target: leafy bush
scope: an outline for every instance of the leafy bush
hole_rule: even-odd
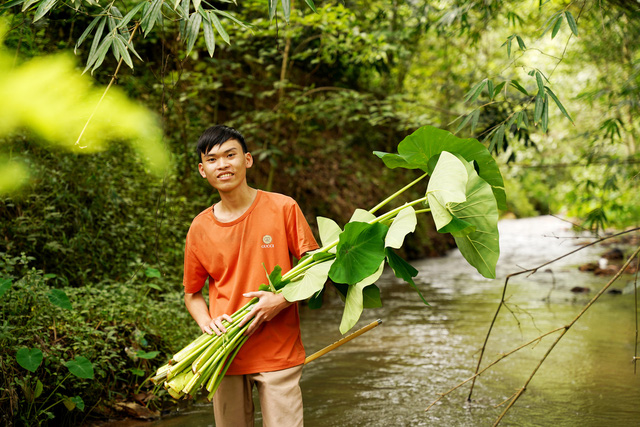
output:
[[[32,269],[19,278],[12,275],[31,261],[28,257],[10,258],[5,256],[0,262],[0,311],[2,318],[0,329],[0,344],[4,350],[0,360],[2,379],[0,386],[0,419],[4,425],[23,425],[46,424],[53,419],[56,425],[76,423],[85,418],[109,410],[109,406],[100,403],[107,399],[107,404],[119,399],[123,400],[141,390],[152,388],[145,380],[154,370],[155,358],[162,360],[189,341],[199,332],[183,306],[181,289],[174,289],[160,277],[157,270],[150,269],[126,283],[106,282],[96,283],[80,288],[58,288],[60,281],[57,276]],[[154,405],[162,404],[160,398]]]

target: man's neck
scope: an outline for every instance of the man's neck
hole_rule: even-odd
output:
[[[214,214],[217,219],[222,222],[230,222],[242,216],[253,203],[257,194],[257,190],[247,185],[232,192],[226,193],[220,192],[221,201],[214,205]]]

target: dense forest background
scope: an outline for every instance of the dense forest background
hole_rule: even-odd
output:
[[[299,203],[313,227],[317,215],[345,223],[355,208],[369,208],[415,175],[385,168],[371,151],[395,152],[398,142],[422,125],[431,125],[485,142],[501,166],[507,192],[508,214],[519,217],[546,214],[560,215],[593,232],[639,225],[638,180],[640,121],[640,12],[636,1],[363,1],[283,2],[275,9],[263,1],[177,2],[124,0],[101,3],[91,1],[17,0],[2,5],[3,44],[1,56],[0,112],[9,124],[0,125],[0,219],[0,303],[2,307],[0,341],[9,351],[0,357],[2,422],[19,424],[54,419],[70,423],[115,412],[114,402],[150,399],[149,385],[143,383],[159,360],[198,333],[181,302],[181,274],[184,238],[192,218],[218,199],[198,173],[194,146],[203,129],[220,122],[242,131],[257,162],[249,174],[252,186],[293,196]],[[121,103],[95,112],[84,139],[77,139],[100,97],[78,112],[63,73],[52,79],[54,69],[41,59],[70,60],[72,73],[86,75],[77,85],[101,93],[111,83],[107,96],[122,96]],[[405,247],[409,258],[443,255],[454,243],[427,226],[420,228]],[[16,363],[15,352],[23,348],[45,355],[32,371]],[[79,356],[91,361],[91,375],[66,377]],[[162,150],[166,158],[154,166],[145,159]],[[49,128],[77,122],[58,137]]]

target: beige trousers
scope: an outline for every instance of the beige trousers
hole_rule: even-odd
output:
[[[303,410],[301,389],[299,385],[303,364],[295,367],[271,372],[242,375],[233,375],[225,376],[213,398],[213,404],[216,427],[254,427],[254,407],[252,393],[254,384],[258,391],[264,427],[278,427],[283,426],[290,427],[303,426]]]

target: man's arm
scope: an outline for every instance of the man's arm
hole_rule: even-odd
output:
[[[239,325],[241,327],[253,318],[253,321],[245,333],[245,335],[250,336],[263,322],[272,320],[281,311],[294,303],[287,301],[281,293],[275,294],[268,291],[257,291],[243,294],[244,297],[251,298],[259,298],[259,300],[252,308],[248,314]]]
[[[209,313],[209,310],[201,291],[194,293],[185,293],[184,296],[185,305],[188,311],[204,333],[220,335],[226,332],[226,329],[222,323],[223,319],[231,322],[232,320],[230,316],[226,314],[212,319]]]

